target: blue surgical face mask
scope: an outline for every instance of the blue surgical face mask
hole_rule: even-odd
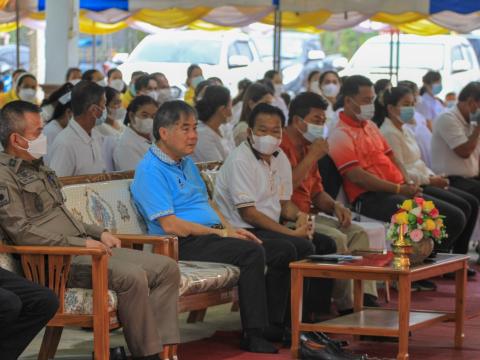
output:
[[[432,86],[432,92],[434,96],[435,94],[435,96],[441,93],[443,89],[443,87],[441,83],[434,83]]]
[[[134,84],[130,84],[129,89],[130,92],[133,97],[137,96],[136,95],[136,91],[135,86]]]
[[[204,77],[200,75],[196,77],[191,80],[191,84],[193,88],[196,88],[200,82],[204,81]]]
[[[414,107],[412,106],[403,106],[401,107],[400,108],[400,120],[404,123],[410,123],[413,119],[415,111]]]

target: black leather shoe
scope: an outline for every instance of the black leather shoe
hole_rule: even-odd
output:
[[[472,277],[476,276],[476,271],[474,269],[468,268],[467,271],[467,276],[468,278],[472,278]],[[455,272],[450,272],[452,273],[447,273],[442,276],[445,278],[451,280],[455,279]]]
[[[348,346],[348,342],[343,340],[336,340],[329,337],[324,333],[320,332],[305,332],[301,334],[301,340],[303,340],[311,342],[320,346],[325,346],[329,344],[332,344],[337,347],[344,347]]]
[[[366,307],[380,307],[379,303],[377,301],[377,297],[373,295],[369,294],[364,294],[363,297],[363,305]]]
[[[278,349],[272,344],[268,341],[261,337],[257,336],[247,336],[241,338],[240,345],[241,349],[249,352],[258,353],[269,353],[274,354],[278,353]]]
[[[109,359],[112,360],[127,360],[127,358],[125,350],[123,346],[119,346],[119,347],[110,348],[110,354]],[[92,359],[94,359],[94,354],[92,354]]]
[[[300,358],[304,360],[366,360],[368,356],[364,355],[357,355],[336,347],[332,345],[328,345],[321,349],[313,349],[309,347],[306,343],[302,342],[300,348]]]

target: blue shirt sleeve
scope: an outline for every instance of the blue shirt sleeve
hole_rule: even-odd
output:
[[[142,162],[141,166],[137,167],[134,180],[131,186],[132,196],[146,218],[151,221],[155,221],[158,218],[174,214],[174,205],[172,196],[168,182],[164,175],[163,175],[159,166],[155,166],[151,163]]]

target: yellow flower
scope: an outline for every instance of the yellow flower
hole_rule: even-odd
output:
[[[406,212],[402,212],[397,214],[396,215],[396,223],[401,225],[402,224],[407,224],[408,222],[408,216]]]
[[[431,231],[435,229],[436,227],[436,225],[434,221],[430,219],[428,219],[424,222],[423,227],[424,229],[428,231]]]
[[[437,227],[439,228],[443,227],[444,223],[443,225],[443,219],[441,218],[437,218],[435,221]]]
[[[404,210],[408,211],[412,210],[413,206],[413,201],[411,200],[405,200],[402,205],[401,208]]]
[[[425,201],[423,205],[424,212],[428,213],[432,212],[430,211],[435,208],[435,206],[433,202],[434,201]]]

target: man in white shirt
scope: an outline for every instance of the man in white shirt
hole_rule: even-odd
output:
[[[71,103],[74,119],[69,124],[56,138],[48,155],[49,160],[48,164],[56,173],[60,177],[100,173],[105,172],[106,167],[102,151],[103,137],[94,127],[105,122],[107,116],[105,89],[94,82],[86,81],[81,81],[73,88],[71,98]]]
[[[238,146],[229,156],[216,177],[214,200],[218,205],[221,212],[233,226],[247,229],[262,239],[267,262],[284,248],[295,247],[298,260],[313,253],[311,238],[317,254],[336,252],[335,242],[331,238],[318,234],[312,234],[312,226],[306,213],[300,211],[290,199],[292,192],[292,176],[291,167],[287,157],[279,147],[282,137],[282,126],[285,119],[281,110],[269,104],[259,104],[253,110],[249,120],[248,139]],[[310,281],[310,290],[306,298],[304,314],[318,315],[329,311],[332,284],[329,280]],[[269,312],[285,312],[287,303],[283,293],[275,299],[269,299]],[[280,218],[296,223],[294,230],[280,223]],[[267,273],[267,287],[269,282]]]
[[[480,150],[479,142],[480,132],[480,128],[478,124],[480,121],[480,82],[471,82],[460,92],[457,105],[439,116],[434,123],[433,129],[432,148],[432,163],[433,171],[438,174],[444,174],[449,177],[451,185],[474,195],[480,200],[480,189],[479,172]]]

